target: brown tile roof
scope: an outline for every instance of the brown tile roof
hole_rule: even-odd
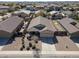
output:
[[[11,7],[7,6],[0,5],[0,9],[7,9]]]
[[[0,30],[5,31],[11,33],[12,33],[23,20],[23,19],[17,16],[13,16],[11,17],[10,17],[2,22],[0,24]]]
[[[79,32],[79,29],[74,26],[71,24],[69,23],[73,21],[70,20],[70,18],[64,18],[60,20],[59,19],[59,23],[71,34],[77,32]]]
[[[34,29],[34,26],[39,25],[39,24],[45,25],[46,27],[45,27],[45,30],[51,30],[51,31],[56,31],[55,27],[53,26],[52,21],[46,18],[44,18],[45,17],[39,16],[31,20],[29,27],[28,27],[28,32],[31,29],[32,30],[33,27],[33,30],[36,30]],[[44,29],[43,30],[40,30],[40,31],[43,31]],[[39,31],[39,30],[38,31]]]

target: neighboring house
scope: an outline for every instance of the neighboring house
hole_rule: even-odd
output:
[[[52,10],[55,11],[61,11],[62,9],[61,5],[53,4],[49,4],[51,5],[48,5],[49,10],[52,11]]]
[[[31,13],[31,11],[30,10],[26,10],[22,9],[18,11],[13,12],[15,13],[14,14],[24,13],[28,15],[32,14]]]
[[[24,10],[29,11],[32,13],[33,13],[38,10],[34,7],[26,7],[26,9]]]
[[[65,28],[72,38],[73,37],[79,37],[79,29],[76,25],[75,27],[76,24],[71,22],[74,22],[70,20],[73,20],[70,18],[64,18],[60,20],[58,20],[61,25]],[[79,24],[78,23],[78,25],[79,25]]]
[[[62,19],[64,17],[62,13],[59,13],[52,15],[52,19]]]
[[[11,8],[8,6],[4,6],[0,5],[0,12],[3,11],[7,11]]]
[[[28,32],[39,32],[40,33],[40,37],[54,37],[54,34],[56,30],[53,24],[52,25],[52,21],[48,19],[41,16],[39,16],[35,18],[31,20],[31,21],[28,28],[27,29]]]
[[[46,4],[37,4],[36,3],[35,8],[39,10],[40,9],[44,9],[46,6]]]
[[[44,16],[45,18],[46,14],[46,11],[42,10],[39,10],[35,12],[35,15],[38,16]]]
[[[79,22],[78,22],[74,19],[70,18],[66,18],[66,22],[67,21],[71,24],[75,26],[77,28],[79,28]]]
[[[49,14],[52,15],[59,13],[59,11],[50,11]]]
[[[22,18],[26,21],[27,21],[31,18],[30,14],[27,14],[23,12],[18,12],[20,13],[13,13],[12,16],[18,16]]]
[[[73,13],[70,11],[62,11],[62,13],[68,16],[69,16]]]
[[[14,36],[14,34],[18,32],[21,28],[23,24],[23,19],[17,16],[12,16],[10,17],[4,21],[3,20],[0,24],[0,40],[3,39],[9,39]]]
[[[32,12],[29,10],[23,10],[25,9],[19,11],[22,12],[28,15],[30,15]]]
[[[51,15],[48,15],[50,19],[56,20],[57,19],[61,19],[65,17],[66,16],[62,13],[55,13]]]
[[[53,19],[61,19],[66,16],[65,14],[60,12],[61,11],[50,11],[48,17],[48,18]]]

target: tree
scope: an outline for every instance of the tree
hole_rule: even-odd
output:
[[[78,14],[73,13],[73,14],[70,15],[69,17],[70,17],[78,21],[79,21],[79,17]]]
[[[42,16],[45,17],[46,16],[45,11],[40,11],[36,14],[34,15],[38,16]]]

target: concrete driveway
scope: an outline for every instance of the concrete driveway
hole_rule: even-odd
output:
[[[59,51],[79,51],[79,49],[73,41],[67,36],[56,36],[56,37],[58,41],[59,42],[55,44],[56,50]]]

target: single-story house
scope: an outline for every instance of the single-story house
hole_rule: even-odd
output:
[[[23,19],[17,16],[13,16],[9,17],[9,18],[5,20],[0,23],[0,39],[4,39],[2,38],[7,39],[11,39],[9,38],[13,37],[14,34],[18,32],[21,28],[23,24]]]
[[[12,16],[18,16],[24,19],[24,21],[27,21],[31,18],[30,15],[27,14],[23,12],[19,12],[21,13],[13,13]]]
[[[72,14],[72,12],[70,11],[62,11],[62,13],[68,16]]]
[[[3,11],[7,11],[11,8],[8,6],[7,6],[0,5],[0,12]]]
[[[33,13],[38,10],[34,7],[26,7],[26,9],[24,10],[29,11],[32,13]]]
[[[65,17],[65,15],[61,13],[56,13],[52,15],[51,14],[51,19],[61,19]]]
[[[52,15],[59,13],[59,11],[50,11],[49,14]]]
[[[62,6],[57,4],[51,4],[49,5],[48,6],[49,10],[60,11],[62,10]]]
[[[44,8],[48,5],[46,4],[37,4],[36,3],[35,8],[39,10],[39,9],[43,9]]]
[[[69,19],[71,18],[64,18],[60,20],[58,20],[61,25],[65,28],[72,38],[73,37],[79,37],[79,28],[76,27],[75,24],[73,24],[69,22],[70,20]]]
[[[52,23],[53,22],[49,19],[45,18],[41,16],[39,16],[35,18],[31,20],[31,21],[28,28],[27,29],[28,32],[39,32],[40,33],[40,37],[54,37],[55,30],[56,31],[57,31]]]
[[[35,11],[35,15],[38,16],[45,16],[46,15],[46,11],[44,10],[37,10],[39,11]]]
[[[79,22],[71,18],[66,18],[66,19],[69,23],[73,25],[77,28],[79,28]]]
[[[55,27],[57,31],[55,32],[55,36],[67,36],[67,31],[60,25],[58,21],[54,20],[53,19],[53,24]]]

